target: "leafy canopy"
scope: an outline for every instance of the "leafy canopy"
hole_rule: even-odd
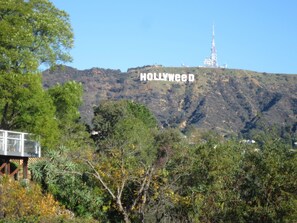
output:
[[[98,132],[96,139],[97,141],[105,139],[113,134],[115,130],[116,126],[119,122],[121,120],[132,118],[138,119],[140,121],[148,128],[152,128],[152,129],[157,127],[157,122],[154,116],[148,108],[141,104],[131,101],[123,100],[118,102],[114,101],[106,101],[101,103],[98,107],[94,108],[94,117],[92,123],[94,127],[93,129]]]
[[[57,118],[62,122],[69,122],[78,120],[80,118],[80,114],[78,110],[78,109],[82,102],[82,94],[83,90],[82,88],[82,84],[74,81],[70,81],[62,85],[58,84],[54,86],[48,90],[49,95],[51,96],[56,107],[57,108],[56,113]]]
[[[71,60],[68,50],[72,48],[73,44],[73,34],[67,13],[58,9],[48,0],[0,0],[0,106],[0,128],[10,130],[19,130],[34,133],[41,136],[44,145],[52,145],[56,142],[59,135],[60,116],[61,110],[59,105],[42,87],[42,82],[41,77],[38,73],[38,67],[42,64],[54,65],[61,62],[66,62]],[[64,106],[73,109],[67,113],[67,118],[75,113],[72,105]],[[76,95],[81,98],[81,93]]]
[[[58,124],[55,118],[55,108],[51,99],[47,93],[42,87],[40,75],[36,74],[21,75],[15,74],[2,74],[0,77],[0,128],[3,129],[24,131],[37,134],[41,137],[43,145],[51,145],[57,138],[59,133],[58,128]]]
[[[63,84],[58,84],[48,89],[48,93],[52,99],[56,110],[55,116],[58,123],[59,129],[62,133],[60,136],[60,144],[72,149],[77,149],[84,145],[91,143],[92,141],[89,136],[89,134],[86,130],[86,126],[80,122],[80,116],[79,107],[82,102],[82,97],[83,91],[82,84],[74,81],[70,81]]]
[[[47,0],[30,0],[26,1],[22,0],[0,0],[0,70],[7,72],[24,73],[36,72],[41,63],[45,63],[50,65],[54,65],[58,62],[66,62],[71,60],[68,50],[72,48],[73,44],[73,35],[72,30],[67,13],[56,8],[52,3]]]

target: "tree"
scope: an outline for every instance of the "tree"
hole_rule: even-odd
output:
[[[61,133],[60,138],[60,144],[65,146],[69,148],[76,149],[81,147],[81,144],[90,144],[91,140],[85,126],[80,122],[80,116],[79,107],[82,102],[82,97],[83,91],[82,84],[74,81],[70,81],[63,84],[58,84],[48,89],[48,93],[52,99],[56,109],[55,116],[57,120]]]
[[[42,88],[41,76],[37,74],[38,68],[41,64],[45,63],[51,65],[55,65],[56,63],[70,61],[70,57],[68,51],[73,45],[73,35],[69,20],[67,13],[56,8],[52,3],[47,0],[0,0],[0,105],[0,128],[11,130],[21,130],[27,132],[35,133],[41,137],[43,146],[54,146],[59,134],[58,125],[55,115],[56,111],[52,100],[49,96]]]
[[[4,74],[0,75],[0,128],[8,130],[18,130],[38,134],[41,138],[42,146],[53,146],[57,140],[59,135],[58,124],[55,118],[55,107],[50,97],[42,87],[41,80],[41,76],[37,74],[29,74],[25,75],[13,74]]]
[[[202,222],[240,222],[240,216],[235,212],[238,202],[238,197],[236,192],[234,192],[234,187],[233,183],[235,178],[235,173],[239,168],[241,157],[243,150],[239,147],[243,146],[233,141],[225,142],[217,142],[213,141],[193,146],[192,151],[192,156],[196,158],[188,175],[185,180],[187,187],[184,191],[187,195],[191,194],[191,204],[189,209],[188,216],[192,219],[198,220]]]
[[[145,222],[187,222],[188,217],[187,216],[191,194],[189,195],[179,191],[184,191],[187,187],[183,179],[190,174],[192,164],[196,157],[191,153],[183,135],[176,129],[164,129],[155,134],[154,144],[158,151],[157,158],[154,165],[156,170],[153,176],[149,199],[145,212]]]
[[[0,70],[6,73],[13,73],[24,74],[36,72],[39,66],[43,63],[54,65],[58,62],[63,62],[70,61],[71,57],[67,51],[73,46],[73,35],[69,20],[67,13],[56,8],[52,3],[47,0],[30,0],[26,1],[22,0],[0,0]]]
[[[296,204],[297,206],[297,186],[296,181],[297,173],[296,169],[297,165],[297,158],[296,153],[290,150],[291,146],[283,142],[278,138],[265,141],[265,143],[260,147],[247,151],[244,155],[240,166],[236,172],[236,179],[234,182],[238,194],[241,200],[237,205],[237,209],[244,210],[242,217],[246,222],[295,222],[297,218]]]
[[[296,153],[290,149],[290,145],[282,144],[280,140],[276,139],[271,141],[267,141],[261,147],[257,144],[251,145],[241,144],[237,141],[208,142],[191,146],[188,151],[189,155],[182,157],[178,156],[169,162],[166,168],[170,188],[168,197],[164,191],[163,193],[165,210],[161,213],[163,218],[159,222],[169,221],[178,222],[186,221],[187,222],[294,222],[297,216],[296,207],[297,202],[296,173]],[[183,170],[184,174],[177,178],[178,175],[173,167],[182,161],[187,163],[187,168]],[[180,166],[177,170],[181,171]]]
[[[62,125],[68,122],[73,122],[77,121],[80,117],[80,113],[79,113],[78,109],[82,102],[82,92],[83,94],[82,84],[74,81],[69,81],[62,85],[58,84],[48,89],[48,92],[52,99],[56,108],[56,116],[60,121]]]
[[[119,218],[123,218],[125,222],[130,222],[137,219],[139,220],[143,219],[145,207],[147,203],[147,199],[152,178],[155,173],[155,162],[157,155],[157,149],[153,146],[154,138],[154,132],[157,126],[157,122],[149,110],[144,105],[129,101],[121,101],[117,102],[104,102],[95,109],[95,116],[93,121],[94,127],[93,131],[99,134],[95,137],[98,147],[95,156],[90,160],[85,160],[90,168],[90,173],[101,185],[107,192],[112,203],[116,208]],[[112,206],[108,208],[112,209]]]
[[[120,101],[106,101],[102,102],[99,106],[94,108],[94,117],[92,122],[93,126],[93,131],[97,133],[94,137],[94,140],[98,143],[112,135],[114,131],[115,127],[119,120],[131,117],[136,118],[140,120],[149,128],[157,128],[157,122],[154,116],[144,105],[131,101],[125,100]]]

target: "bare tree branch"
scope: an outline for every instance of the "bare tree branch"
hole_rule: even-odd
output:
[[[97,179],[99,180],[102,185],[108,192],[112,197],[115,201],[117,198],[111,190],[107,185],[102,178],[100,174],[96,169],[92,163],[88,160],[85,160],[87,164],[91,167],[94,172],[93,176]]]
[[[141,185],[141,186],[138,191],[137,196],[134,200],[134,201],[131,207],[131,210],[135,210],[134,209],[141,198],[143,196],[145,196],[145,201],[146,199],[146,192],[149,187],[151,179],[154,169],[154,167],[151,167],[146,171],[145,176]],[[144,201],[141,203],[143,204],[146,202]]]

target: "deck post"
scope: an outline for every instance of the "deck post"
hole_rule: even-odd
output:
[[[28,175],[28,157],[24,157],[23,162],[23,179],[27,179]]]
[[[0,129],[0,160],[2,164],[0,166],[0,176],[5,174],[9,176],[15,176],[21,168],[23,171],[23,179],[28,179],[28,162],[31,157],[37,158],[41,157],[41,150],[40,145],[38,141],[33,140],[30,133],[19,132],[13,131],[9,131]],[[15,169],[11,168],[14,166],[9,162],[12,160],[23,160],[22,167],[21,165]]]
[[[6,158],[4,159],[5,165],[4,173],[7,175],[11,174],[10,173],[10,159],[8,158]]]

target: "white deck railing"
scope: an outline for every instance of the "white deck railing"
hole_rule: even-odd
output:
[[[41,157],[41,148],[38,142],[35,141],[31,139],[32,135],[27,133],[19,132],[12,131],[0,130],[0,155],[8,156],[29,157]]]

